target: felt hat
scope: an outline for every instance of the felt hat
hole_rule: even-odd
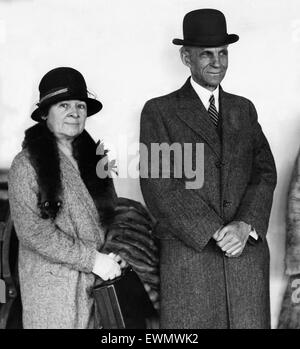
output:
[[[33,111],[31,118],[36,121],[41,121],[41,118],[49,107],[54,104],[64,100],[80,100],[86,102],[87,106],[87,116],[91,116],[101,110],[102,106],[101,102],[94,98],[89,97],[85,80],[80,72],[70,67],[60,67],[52,70],[45,74],[40,82],[39,86],[40,98],[37,104],[38,108]]]
[[[226,45],[231,44],[239,40],[239,36],[235,34],[228,34],[227,31],[226,19],[223,13],[217,10],[213,9],[200,9],[189,12],[185,16],[183,22],[183,39],[173,39],[173,44],[178,45],[192,46],[201,47],[218,47]]]

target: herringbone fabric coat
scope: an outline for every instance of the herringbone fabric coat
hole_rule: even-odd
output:
[[[23,313],[23,328],[87,328],[93,326],[93,298],[91,292],[95,277],[92,273],[96,251],[104,243],[104,230],[100,227],[98,212],[92,199],[78,172],[63,153],[59,151],[60,159],[63,209],[54,221],[42,219],[37,205],[39,188],[35,171],[29,160],[27,151],[24,150],[15,157],[9,173],[9,197],[12,216],[19,241],[19,272]]]
[[[227,93],[220,89],[220,112],[222,123],[220,136],[211,121],[205,108],[188,80],[182,88],[168,95],[150,100],[146,104],[142,112],[141,121],[140,142],[145,144],[150,149],[151,143],[180,143],[183,147],[185,143],[204,143],[204,186],[199,189],[186,189],[185,184],[186,178],[140,178],[141,188],[146,203],[152,213],[159,221],[156,231],[161,243],[160,258],[161,293],[161,328],[270,328],[269,289],[269,252],[266,236],[276,180],[276,171],[273,157],[266,139],[257,120],[257,115],[253,104],[245,98]],[[241,256],[237,258],[227,258],[211,238],[217,229],[234,220],[240,220],[252,225],[261,239],[254,243],[249,239]],[[149,154],[149,168],[151,164],[151,158]],[[197,163],[193,156],[193,166]]]

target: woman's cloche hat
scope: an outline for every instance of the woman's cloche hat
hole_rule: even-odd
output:
[[[183,22],[183,33],[184,39],[173,39],[173,44],[178,45],[202,47],[218,47],[230,44],[235,42],[239,40],[239,36],[235,34],[228,34],[227,31],[226,19],[223,13],[215,9],[198,9],[190,12],[185,15]]]
[[[42,121],[41,117],[44,116],[45,110],[54,104],[64,100],[69,100],[71,99],[84,101],[87,105],[87,116],[91,116],[101,110],[102,106],[101,102],[96,99],[88,97],[88,93],[86,83],[84,78],[80,72],[70,67],[58,67],[45,74],[41,80],[39,86],[40,98],[37,104],[38,108],[33,111],[31,118],[36,121]]]

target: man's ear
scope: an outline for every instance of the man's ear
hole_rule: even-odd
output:
[[[191,61],[190,52],[189,52],[183,47],[180,48],[180,53],[181,59],[184,65],[185,65],[190,68],[191,68]]]

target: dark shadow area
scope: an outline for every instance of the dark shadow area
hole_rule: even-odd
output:
[[[7,176],[8,170],[0,170],[0,278],[5,281],[6,291],[6,303],[0,303],[0,329],[18,329],[22,328],[22,307],[20,293],[18,273],[18,240],[10,216],[9,204],[7,192],[8,188],[7,183]]]

